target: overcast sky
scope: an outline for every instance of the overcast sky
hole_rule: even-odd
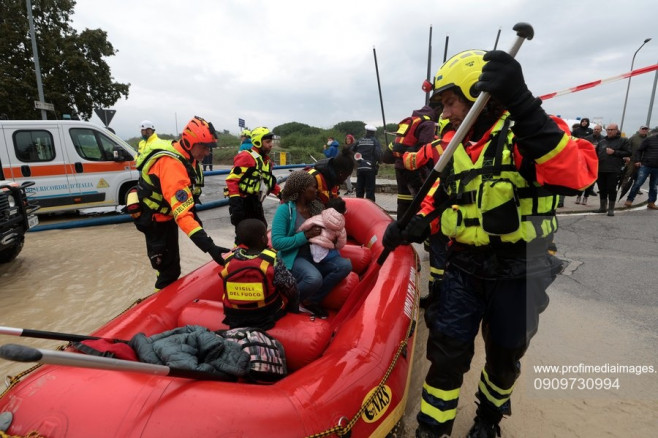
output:
[[[248,127],[265,126],[270,128],[293,121],[327,129],[342,121],[361,120],[381,127],[382,119],[373,52],[376,47],[386,121],[394,124],[425,103],[421,86],[427,72],[429,28],[433,26],[432,77],[443,61],[445,41],[449,36],[448,57],[465,49],[492,49],[500,28],[499,48],[507,51],[515,40],[514,23],[529,22],[535,30],[534,40],[525,43],[518,54],[530,90],[537,96],[629,72],[633,55],[646,38],[654,38],[636,54],[634,69],[658,63],[658,37],[655,0],[628,0],[623,2],[575,1],[500,0],[448,1],[431,0],[366,2],[355,0],[310,1],[262,0],[225,1],[219,0],[174,1],[170,0],[77,0],[72,24],[77,30],[102,28],[118,53],[107,59],[115,81],[131,84],[128,99],[121,99],[112,108],[118,110],[110,125],[124,139],[139,135],[138,122],[149,118],[160,133],[177,133],[194,114],[213,122],[216,128],[238,133],[238,118],[245,119]],[[585,118],[620,123],[628,79],[544,101],[544,109],[567,119]],[[630,135],[646,122],[655,74],[653,72],[632,78],[623,130]],[[658,104],[654,102],[651,126],[658,126]],[[102,124],[95,115],[92,121]]]

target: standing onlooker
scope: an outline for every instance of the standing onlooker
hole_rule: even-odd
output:
[[[248,129],[243,129],[240,135],[241,142],[240,146],[239,151],[248,150],[250,150],[253,146],[251,138],[251,131],[247,130]]]
[[[343,147],[344,150],[352,151],[351,150],[355,142],[355,139],[353,135],[349,134],[347,134],[345,138],[345,143]],[[352,184],[351,179],[351,175],[350,174],[345,181],[346,191],[345,195],[350,195],[354,193],[353,185]]]
[[[587,205],[589,196],[593,196],[597,194],[594,190],[594,184],[593,184],[585,190],[579,193],[577,197],[575,202],[576,204]],[[595,146],[603,139],[602,132],[602,127],[598,124],[593,127],[593,133],[584,138]]]
[[[636,151],[633,156],[634,167],[639,168],[636,181],[632,187],[625,203],[625,207],[630,207],[641,186],[642,186],[648,177],[650,177],[649,188],[649,193],[647,209],[658,210],[658,206],[656,206],[658,179],[658,131],[652,135],[644,139]]]
[[[211,147],[208,155],[206,155],[203,159],[202,163],[203,167],[203,171],[209,170],[212,171],[213,169],[213,148]]]
[[[280,189],[272,172],[272,162],[269,155],[273,145],[273,134],[267,127],[257,127],[251,133],[251,140],[253,147],[249,150],[241,151],[234,157],[232,169],[226,179],[226,186],[229,199],[229,211],[231,222],[236,227],[243,219],[252,218],[258,219],[267,224],[262,205],[264,198],[271,193],[278,196]]]
[[[326,158],[330,158],[335,157],[338,153],[339,146],[339,142],[334,139],[334,137],[328,137],[327,143],[323,146],[323,152]]]
[[[648,126],[642,125],[638,131],[630,137],[631,157],[635,157],[636,152],[643,140],[647,138],[649,131]],[[633,180],[637,180],[639,166],[636,167],[634,162],[629,157],[626,161],[626,165],[624,171],[624,176],[629,178]]]
[[[614,210],[617,194],[617,185],[625,163],[623,158],[631,155],[629,139],[621,137],[617,123],[609,123],[606,129],[606,137],[601,140],[596,146],[599,164],[597,184],[599,188],[600,206],[598,213],[605,213],[607,210],[607,216],[614,216]]]
[[[376,176],[378,172],[379,165],[382,160],[382,151],[380,143],[375,136],[376,128],[368,123],[365,127],[366,132],[364,137],[358,140],[352,149],[354,153],[354,158],[357,163],[357,178],[356,197],[361,198],[365,197],[375,203],[375,196]]]
[[[140,124],[140,132],[142,140],[141,139],[138,145],[138,154],[142,154],[145,148],[150,145],[160,140],[155,132],[155,128],[153,123],[148,120],[143,120]]]
[[[579,138],[584,138],[590,135],[592,135],[593,131],[590,127],[590,120],[587,118],[582,118],[577,128],[573,129],[572,136]]]

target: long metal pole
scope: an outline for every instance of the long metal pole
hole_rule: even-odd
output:
[[[647,127],[651,128],[651,118],[655,95],[656,91],[656,87],[658,82],[658,71],[657,69],[654,78],[653,86],[650,101],[647,117],[646,124]]]
[[[427,77],[427,81],[430,82],[431,74],[431,66],[432,44],[432,26],[430,25],[429,37],[428,52],[427,72],[426,77]],[[426,107],[429,103],[430,93],[431,90],[426,92],[425,103]]]
[[[30,35],[32,44],[33,56],[34,60],[37,85],[38,96],[40,102],[45,102],[42,83],[41,76],[36,38],[34,25],[33,21],[31,0],[26,0],[27,13],[29,26]],[[41,109],[42,120],[47,120],[46,110]]]
[[[446,36],[444,50],[443,62],[445,63],[447,59],[447,53],[448,49],[449,37],[447,34]]]
[[[383,128],[385,139],[386,147],[389,143],[386,131],[386,124],[384,110],[382,94],[379,74],[378,67],[376,51],[375,47],[373,45],[373,52],[376,71],[377,81],[381,108],[383,124]]]
[[[619,132],[623,134],[623,127],[625,116],[630,85],[632,77],[629,77],[628,80],[627,88],[624,102],[622,115],[621,120],[619,127]],[[631,71],[633,70],[634,62],[636,56],[643,46],[651,40],[651,38],[646,38],[642,44],[635,52],[632,58]]]

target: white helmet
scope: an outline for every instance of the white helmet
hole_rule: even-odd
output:
[[[155,130],[154,124],[151,121],[147,120],[143,120],[140,125],[140,130],[150,129]]]
[[[368,124],[365,125],[365,130],[368,131],[372,132],[376,132],[376,128],[372,125]]]

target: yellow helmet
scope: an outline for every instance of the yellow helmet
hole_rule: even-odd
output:
[[[243,129],[241,132],[241,136],[249,138],[251,137],[251,131],[247,129]]]
[[[474,102],[479,94],[474,86],[478,80],[485,62],[483,58],[485,51],[479,50],[468,50],[459,53],[447,60],[438,70],[434,80],[434,91],[430,100],[434,103],[438,103],[439,95],[443,92],[451,88],[458,88],[467,100]]]
[[[254,146],[258,148],[262,147],[262,140],[272,139],[274,135],[268,128],[264,127],[257,127],[251,131],[251,139]]]

